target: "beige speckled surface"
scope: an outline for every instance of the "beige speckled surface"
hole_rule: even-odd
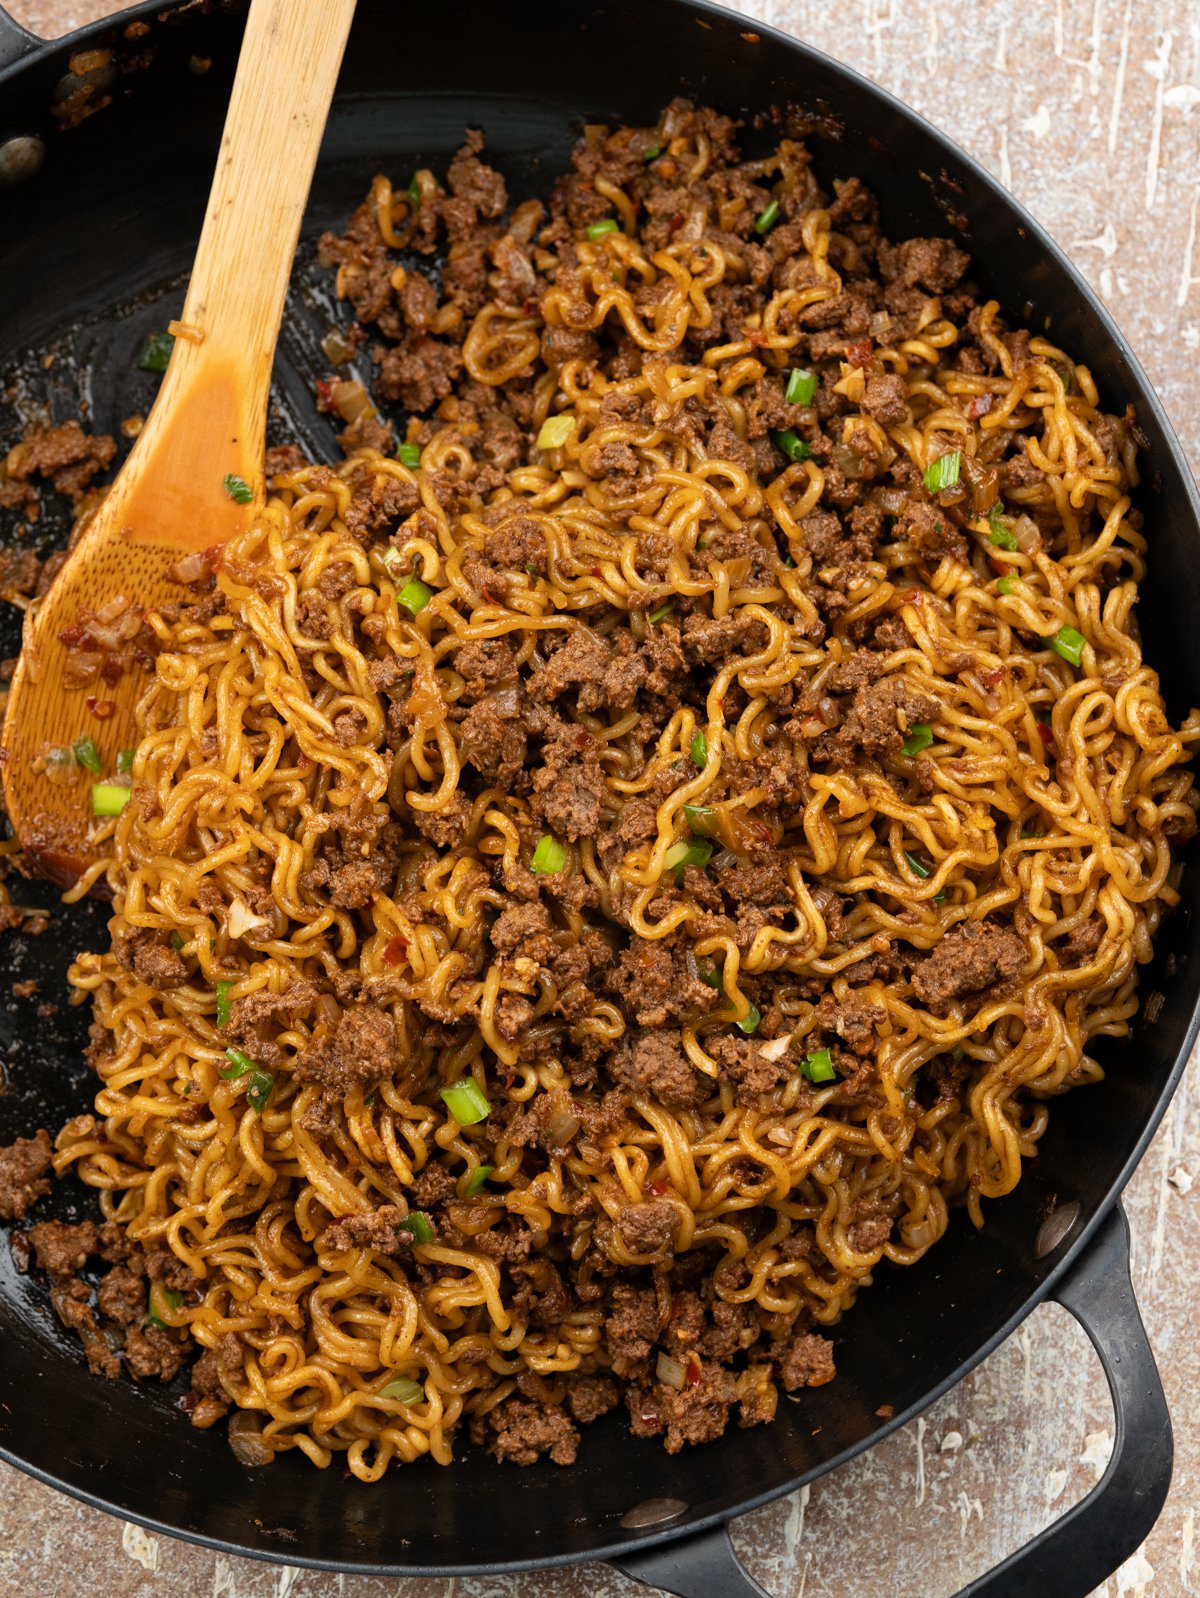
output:
[[[1195,375],[1200,349],[1200,0],[843,0],[740,0],[740,10],[809,39],[899,94],[987,164],[1058,238],[1107,300],[1164,397],[1192,459],[1200,458],[1200,404]],[[1014,1549],[1082,1495],[1104,1468],[1113,1422],[1097,1359],[1067,1313],[1049,1306],[922,1419],[811,1490],[740,1521],[734,1535],[748,1566],[775,1598],[889,1598],[898,1591],[940,1598]],[[496,1581],[382,1581],[334,1577],[225,1559],[105,1518],[5,1469],[0,1471],[0,1598],[68,1598],[92,1588],[112,1598],[335,1598],[619,1598],[645,1590],[600,1566]],[[1177,1452],[1172,1497],[1145,1548],[1099,1591],[1103,1598],[1178,1598],[1200,1590],[1194,1547],[1200,1447],[1192,1417],[1200,1370],[1194,1327],[1200,1295],[1191,1267],[1200,1245],[1200,1188],[1189,1194],[1191,1174],[1200,1178],[1200,1084],[1194,1067],[1128,1194],[1137,1289],[1175,1415]],[[115,8],[104,0],[8,0],[17,17],[43,34],[59,34]]]

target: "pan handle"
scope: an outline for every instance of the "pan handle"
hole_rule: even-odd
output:
[[[42,41],[18,23],[9,14],[0,3],[0,72],[37,48]]]
[[[1107,1471],[1089,1495],[1042,1533],[995,1568],[963,1588],[956,1598],[1027,1598],[1030,1593],[1053,1593],[1056,1598],[1088,1598],[1142,1543],[1159,1516],[1170,1484],[1173,1456],[1172,1427],[1159,1375],[1136,1303],[1129,1272],[1129,1233],[1126,1218],[1118,1205],[1065,1279],[1051,1293],[1078,1320],[1099,1354],[1109,1386],[1115,1412],[1115,1443]],[[687,1538],[617,1557],[614,1562],[625,1574],[680,1598],[769,1598],[738,1560],[724,1525]]]

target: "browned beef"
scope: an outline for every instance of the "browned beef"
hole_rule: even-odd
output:
[[[678,1453],[684,1446],[708,1442],[722,1435],[728,1423],[731,1405],[736,1401],[736,1389],[731,1375],[721,1366],[706,1361],[699,1369],[699,1380],[687,1380],[681,1391],[658,1381],[650,1387],[631,1386],[626,1393],[631,1420],[631,1429],[636,1436],[662,1435],[668,1454]]]
[[[613,1079],[633,1094],[654,1099],[671,1109],[693,1109],[699,1107],[712,1089],[692,1066],[684,1053],[678,1031],[670,1030],[658,1032],[651,1031],[623,1044],[606,1059],[606,1066]]]
[[[340,1014],[336,1026],[319,1028],[296,1061],[295,1077],[299,1082],[316,1082],[329,1091],[344,1093],[354,1086],[392,1076],[401,1064],[394,1025],[390,1015],[373,1009],[358,1009]]]
[[[562,1407],[513,1396],[486,1413],[486,1425],[490,1434],[489,1449],[498,1460],[524,1465],[533,1464],[544,1454],[558,1465],[574,1464],[579,1444],[578,1431]]]
[[[728,1034],[707,1037],[705,1044],[707,1050],[722,1067],[722,1072],[735,1082],[737,1103],[752,1107],[786,1081],[793,1069],[785,1059],[772,1060],[763,1056],[758,1046],[744,1037]]]
[[[621,1399],[617,1383],[611,1378],[604,1376],[578,1376],[571,1379],[567,1391],[565,1402],[574,1420],[581,1424],[588,1424],[615,1408]]]
[[[134,953],[133,968],[136,975],[151,986],[165,990],[182,985],[188,979],[188,968],[181,955],[164,943],[146,942],[140,944]]]
[[[613,1288],[610,1312],[605,1322],[604,1332],[607,1351],[610,1358],[620,1368],[627,1368],[647,1359],[662,1330],[657,1296],[653,1291],[620,1283]]]
[[[370,1213],[358,1213],[338,1219],[327,1227],[321,1237],[322,1246],[333,1251],[364,1247],[386,1255],[395,1255],[411,1249],[414,1239],[412,1231],[402,1224],[407,1218],[405,1212],[398,1206],[385,1203]]]
[[[780,1375],[784,1387],[790,1392],[805,1386],[821,1386],[832,1380],[836,1373],[832,1343],[820,1335],[801,1334],[795,1337],[781,1362]]]
[[[632,1253],[641,1254],[657,1253],[673,1240],[679,1221],[678,1213],[672,1204],[659,1201],[629,1205],[621,1211],[617,1221],[617,1228],[624,1243]]]
[[[714,990],[697,977],[689,973],[683,951],[665,940],[650,942],[636,939],[620,956],[606,979],[608,986],[622,997],[640,1027],[659,1027],[672,1018],[692,1011],[710,1009],[715,999]]]
[[[986,921],[965,923],[953,929],[938,942],[931,953],[913,972],[913,988],[919,1000],[933,1010],[940,1009],[960,996],[980,992],[1017,974],[1027,959],[1027,949],[1022,939],[1013,930]]]
[[[52,1165],[53,1149],[48,1133],[40,1128],[32,1139],[19,1138],[12,1144],[0,1149],[0,1219],[7,1221],[21,1221],[37,1199],[49,1193],[51,1185],[47,1175]]]

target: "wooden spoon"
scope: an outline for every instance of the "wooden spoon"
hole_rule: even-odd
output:
[[[44,598],[26,613],[22,650],[10,688],[0,744],[0,767],[7,810],[22,845],[41,873],[68,887],[80,878],[95,856],[91,784],[112,775],[117,752],[136,743],[134,710],[147,681],[141,670],[128,671],[112,686],[99,679],[78,690],[62,685],[69,652],[61,636],[84,616],[122,599],[144,612],[187,596],[167,574],[184,554],[218,546],[246,528],[263,503],[265,424],[273,357],[303,212],[353,13],[355,0],[252,0],[206,217],[172,354],[157,400],[131,454]],[[59,782],[46,775],[45,756],[89,735],[102,753],[102,777],[81,769]]]

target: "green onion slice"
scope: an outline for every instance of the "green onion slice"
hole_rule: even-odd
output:
[[[396,458],[404,465],[411,470],[417,469],[420,464],[421,450],[419,445],[407,443],[401,443],[396,450]]]
[[[826,1048],[809,1053],[801,1062],[799,1069],[808,1080],[814,1083],[818,1083],[833,1080],[836,1075],[830,1049]]]
[[[723,992],[723,969],[713,964],[711,965],[698,967],[698,974],[701,980],[714,989]]]
[[[923,879],[928,879],[932,871],[916,858],[912,853],[905,851],[903,856],[914,874]]]
[[[414,206],[420,204],[420,187],[417,173],[414,173],[405,192],[407,198]]]
[[[996,584],[997,592],[1004,596],[1011,596],[1014,590],[1014,579],[1010,576],[1006,576],[998,579]]]
[[[243,1076],[256,1070],[255,1063],[242,1051],[234,1047],[228,1047],[225,1052],[227,1057],[231,1062],[230,1066],[220,1069],[220,1076],[226,1080],[236,1080]]]
[[[398,1223],[395,1229],[398,1232],[406,1232],[410,1234],[414,1244],[421,1245],[431,1243],[435,1236],[433,1228],[425,1215],[419,1211],[410,1213],[404,1220]]]
[[[417,614],[427,606],[433,597],[433,590],[421,580],[414,577],[407,582],[397,595],[397,602],[413,615]]]
[[[234,474],[227,474],[223,480],[223,487],[227,495],[236,502],[240,504],[249,504],[253,498],[252,490],[246,481],[241,477]]]
[[[478,1196],[483,1189],[488,1179],[492,1174],[494,1167],[487,1164],[481,1164],[474,1169],[464,1191],[465,1197],[470,1198]]]
[[[274,1086],[275,1078],[271,1073],[256,1069],[251,1075],[247,1084],[246,1097],[255,1112],[261,1114]]]
[[[116,774],[126,776],[131,775],[136,751],[132,749],[125,749],[118,752],[116,759]]]
[[[230,980],[218,980],[215,985],[216,999],[216,1022],[219,1029],[228,1025],[231,1018],[231,1003],[229,995],[234,983]]]
[[[575,429],[575,417],[568,415],[557,415],[546,418],[541,427],[535,445],[540,449],[550,449],[559,448],[566,444]]]
[[[644,153],[643,160],[648,162],[657,158],[662,153],[660,145],[655,144]]]
[[[161,373],[166,371],[175,340],[173,335],[166,331],[152,332],[144,342],[137,361],[140,370]]]
[[[100,755],[94,740],[89,736],[81,736],[72,746],[72,750],[76,763],[80,766],[98,776],[102,769],[102,763]]]
[[[585,231],[588,240],[595,241],[609,234],[619,230],[619,223],[614,218],[605,218],[588,226]]]
[[[712,808],[705,806],[684,805],[683,815],[692,833],[699,837],[712,838],[717,835],[717,814]]]
[[[99,817],[110,817],[119,815],[131,797],[131,790],[126,784],[101,783],[92,785],[92,805],[93,815]]]
[[[690,840],[679,840],[670,846],[664,858],[664,868],[675,872],[677,881],[681,883],[684,868],[689,865],[695,865],[702,868],[708,865],[714,851],[714,844],[705,837]]]
[[[777,199],[772,199],[760,214],[755,218],[754,229],[761,237],[774,227],[780,218],[781,210],[780,205]]]
[[[675,609],[675,603],[673,600],[669,600],[648,613],[647,621],[651,624],[656,624],[661,621]]]
[[[696,733],[691,743],[689,752],[692,762],[698,767],[704,767],[707,763],[708,754],[706,734],[701,731]]]
[[[809,445],[792,430],[770,430],[770,437],[775,446],[793,462],[800,462],[810,457]]]
[[[146,1319],[147,1323],[165,1331],[170,1329],[170,1324],[164,1317],[164,1313],[176,1311],[184,1304],[184,1294],[180,1291],[166,1286],[156,1281],[151,1286],[149,1294],[149,1307]]]
[[[796,368],[792,368],[790,372],[785,391],[785,402],[794,405],[808,406],[812,404],[816,391],[818,379],[816,373]]]
[[[426,1402],[426,1394],[422,1385],[409,1377],[402,1376],[393,1379],[380,1389],[380,1397],[394,1398],[409,1407]]]
[[[762,1014],[752,1002],[747,1015],[736,1023],[742,1032],[747,1035],[753,1034],[761,1024]]]
[[[988,513],[989,541],[995,546],[1010,552],[1016,551],[1019,546],[1016,538],[1000,519],[1003,512],[1002,502],[997,502]]]
[[[485,1119],[490,1112],[490,1104],[472,1077],[467,1077],[441,1091],[441,1095],[451,1113],[460,1126],[469,1126]]]
[[[912,757],[931,746],[933,741],[933,734],[931,726],[925,723],[913,723],[903,744],[902,751],[905,756]]]
[[[1076,666],[1080,665],[1085,640],[1082,634],[1070,626],[1063,626],[1051,637],[1042,641],[1070,663]]]
[[[168,942],[171,949],[178,953],[184,949],[185,943],[182,936],[179,932],[175,931],[170,934]]]
[[[930,493],[936,493],[954,486],[959,482],[962,459],[962,451],[956,450],[941,456],[927,467],[923,475],[923,481],[926,488]]]
[[[538,840],[530,861],[530,870],[540,874],[552,874],[562,870],[567,860],[567,849],[563,844],[551,835],[542,835]]]

